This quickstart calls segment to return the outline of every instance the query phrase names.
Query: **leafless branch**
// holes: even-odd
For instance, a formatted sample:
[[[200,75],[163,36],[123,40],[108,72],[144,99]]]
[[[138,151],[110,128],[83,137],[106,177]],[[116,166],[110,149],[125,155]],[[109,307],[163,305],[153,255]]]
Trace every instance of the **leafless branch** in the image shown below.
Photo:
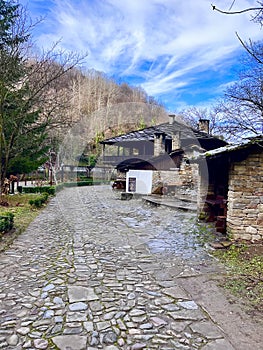
[[[230,12],[235,2],[235,0],[233,0],[233,1],[229,9]]]
[[[215,5],[211,4],[213,10],[214,10],[223,14],[229,14],[227,15],[236,14],[240,14],[251,11],[262,11],[263,9],[262,7],[255,7],[247,8],[243,10],[235,11],[224,11],[216,7]]]
[[[245,49],[258,63],[263,64],[263,61],[257,57],[253,51],[254,50],[251,50],[248,46],[240,37],[236,31],[236,35],[241,44]],[[252,44],[250,41],[250,45]]]

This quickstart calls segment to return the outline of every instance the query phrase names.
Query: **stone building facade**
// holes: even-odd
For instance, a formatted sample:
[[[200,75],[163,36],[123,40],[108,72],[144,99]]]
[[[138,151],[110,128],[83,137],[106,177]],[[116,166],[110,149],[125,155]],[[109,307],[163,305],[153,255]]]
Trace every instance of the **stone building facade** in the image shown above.
[[[103,150],[100,162],[100,167],[115,167],[118,172],[125,173],[129,170],[171,170],[181,167],[181,163],[184,155],[188,156],[188,151],[193,152],[197,149],[210,150],[226,145],[225,141],[213,136],[209,132],[209,125],[208,120],[200,120],[199,129],[191,128],[177,120],[173,114],[169,118],[169,122],[154,126],[152,126],[139,130],[135,130],[125,134],[106,139],[100,142]],[[189,171],[186,166],[185,171]]]
[[[200,212],[202,211],[208,221],[214,221],[216,226],[224,221],[225,233],[235,240],[241,239],[255,242],[263,239],[263,136],[248,141],[239,145],[233,145],[224,147],[206,152],[199,157],[199,191],[198,195]],[[200,160],[206,160],[207,168],[207,177],[202,173],[200,165]]]
[[[228,204],[227,225],[227,229],[234,239],[242,239],[254,241],[263,239],[263,148],[261,152],[253,152],[244,160],[240,162],[235,162],[231,164],[229,174]]]

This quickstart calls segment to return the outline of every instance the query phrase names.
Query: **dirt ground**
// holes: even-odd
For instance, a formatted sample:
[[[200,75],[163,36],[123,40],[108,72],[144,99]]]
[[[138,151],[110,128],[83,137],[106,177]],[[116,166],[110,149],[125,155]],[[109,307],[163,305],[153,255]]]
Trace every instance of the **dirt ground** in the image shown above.
[[[254,257],[255,256],[263,256],[263,243],[256,243],[252,244],[247,244],[247,250],[241,254],[244,259],[250,259]]]

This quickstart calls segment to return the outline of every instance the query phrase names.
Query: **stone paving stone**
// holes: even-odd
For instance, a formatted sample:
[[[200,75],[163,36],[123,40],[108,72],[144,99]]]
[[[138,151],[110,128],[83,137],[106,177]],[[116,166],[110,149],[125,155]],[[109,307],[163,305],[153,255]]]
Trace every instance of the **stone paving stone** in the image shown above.
[[[85,336],[73,335],[65,335],[61,336],[57,336],[52,339],[54,343],[58,348],[60,350],[66,350],[70,349],[71,350],[84,350],[86,349],[87,339]]]
[[[93,289],[94,288],[90,288],[79,286],[69,286],[68,289],[69,302],[72,303],[79,301],[89,301],[98,300],[99,298],[95,293]]]
[[[76,302],[69,305],[69,310],[72,311],[82,311],[87,310],[88,306],[86,303],[82,302]]]
[[[68,312],[66,316],[66,322],[78,322],[76,321],[82,322],[87,321],[87,313],[85,312],[79,312],[75,311],[77,312]]]
[[[7,337],[7,343],[11,346],[16,346],[18,344],[19,338],[16,334],[11,335],[8,339]]]
[[[210,322],[206,321],[201,321],[203,322],[194,323],[190,325],[190,329],[195,333],[202,334],[203,336],[204,334],[207,339],[213,339],[222,338],[223,336],[222,334],[216,326]]]
[[[174,287],[166,288],[163,291],[163,293],[168,295],[175,299],[189,299],[188,295],[186,293],[183,289],[178,286],[172,286]]]
[[[48,341],[44,339],[35,339],[33,342],[36,349],[47,349],[48,347]]]
[[[206,318],[207,317],[203,312],[199,310],[194,310],[183,309],[173,312],[169,312],[168,314],[175,320],[194,320],[192,321],[198,320],[202,320]]]
[[[176,284],[178,276],[196,273],[194,268],[176,255],[165,252],[153,253],[147,244],[165,230],[166,226],[183,229],[188,233],[187,220],[179,213],[170,213],[168,209],[145,207],[141,201],[118,201],[108,186],[95,187],[76,189],[67,189],[59,193],[9,249],[0,255],[0,348],[11,350],[37,349],[60,350],[127,350],[154,349],[169,350],[174,349],[233,350],[219,327],[210,320],[196,301],[191,299],[185,291]],[[200,254],[204,254],[201,248],[195,247]]]
[[[234,350],[233,346],[227,341],[224,339],[220,339],[210,342],[201,349],[203,350]]]
[[[197,310],[198,308],[198,306],[194,301],[190,300],[191,301],[187,301],[177,302],[177,305],[189,310]]]

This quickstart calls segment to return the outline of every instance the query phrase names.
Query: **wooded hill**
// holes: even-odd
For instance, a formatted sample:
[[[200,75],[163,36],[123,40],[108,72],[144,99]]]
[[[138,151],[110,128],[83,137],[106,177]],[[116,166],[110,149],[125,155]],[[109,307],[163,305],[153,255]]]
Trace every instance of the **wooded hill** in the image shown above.
[[[145,91],[139,87],[133,87],[125,83],[118,83],[104,74],[93,69],[82,71],[74,68],[62,76],[60,80],[56,82],[56,87],[53,89],[49,89],[50,96],[55,95],[60,97],[63,103],[65,114],[59,129],[68,129],[73,127],[77,123],[84,123],[88,122],[89,128],[87,136],[87,140],[91,141],[103,137],[107,137],[131,130],[135,128],[142,128],[160,122],[167,121],[167,113],[162,105],[152,97],[149,97]]]
[[[119,83],[108,77],[103,73],[91,69],[84,72],[75,68],[63,75],[60,80],[56,82],[56,89],[48,91],[50,95],[60,96],[61,102],[60,106],[63,108],[64,113],[57,127],[49,130],[50,141],[54,150],[60,152],[61,157],[70,164],[75,164],[77,155],[86,154],[90,154],[97,155],[100,151],[98,145],[102,139],[163,122],[167,121],[167,113],[163,106],[153,98],[148,96],[144,90],[138,87],[133,87],[125,83]]]
[[[42,51],[35,47],[32,36],[32,31],[35,27],[24,7],[14,1],[0,0],[0,150],[2,161],[0,165],[0,175],[2,185],[4,179],[12,174],[30,173],[51,158],[51,154],[55,154],[62,148],[74,157],[79,157],[89,144],[94,145],[95,154],[97,142],[108,134],[113,135],[160,121],[165,112],[161,105],[151,98],[140,88],[131,87],[124,83],[119,83],[103,74],[92,69],[83,71],[79,68],[87,56],[78,53],[59,50],[57,42],[48,51]],[[72,152],[81,140],[81,154]]]

